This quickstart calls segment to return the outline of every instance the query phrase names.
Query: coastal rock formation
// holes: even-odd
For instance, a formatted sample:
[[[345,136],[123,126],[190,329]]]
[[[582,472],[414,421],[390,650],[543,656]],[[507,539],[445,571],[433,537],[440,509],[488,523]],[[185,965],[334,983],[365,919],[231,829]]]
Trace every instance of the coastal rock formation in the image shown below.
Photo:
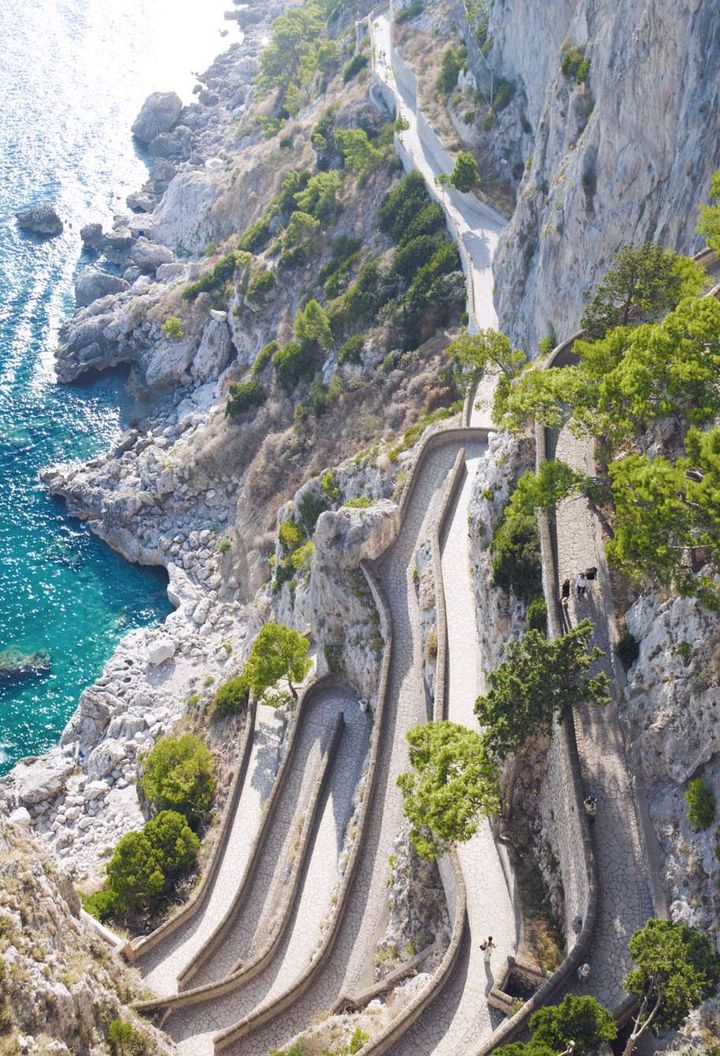
[[[2,1019],[2,1043],[4,1051],[34,1056],[52,1052],[56,1056],[82,1052],[105,1056],[111,1051],[106,1039],[107,1024],[117,1016],[136,1023],[136,1030],[150,1042],[158,1054],[170,1052],[160,1033],[136,1021],[126,1004],[136,997],[134,978],[111,957],[109,946],[81,916],[79,900],[68,877],[43,855],[41,848],[0,813],[0,1015]]]
[[[78,307],[84,307],[99,299],[115,293],[123,292],[129,289],[129,284],[119,276],[94,268],[86,268],[81,273],[75,285],[76,300]]]
[[[132,132],[136,139],[145,144],[149,144],[159,135],[170,131],[179,119],[183,109],[182,99],[174,92],[154,92],[144,102],[139,114],[132,126]]]
[[[694,252],[701,244],[694,231],[697,206],[706,199],[711,176],[720,163],[720,106],[714,81],[706,72],[720,62],[720,39],[715,8],[698,0],[599,0],[553,0],[531,8],[522,0],[492,0],[488,33],[490,66],[516,88],[514,106],[524,108],[524,119],[533,128],[526,166],[515,211],[495,259],[496,299],[501,325],[531,355],[552,325],[562,338],[576,326],[583,307],[583,290],[601,278],[620,244],[652,240],[685,252]],[[582,49],[590,64],[581,84],[561,69],[562,53],[571,45]]]
[[[23,230],[45,237],[57,237],[64,229],[64,225],[54,207],[47,203],[33,205],[16,212],[18,227]]]

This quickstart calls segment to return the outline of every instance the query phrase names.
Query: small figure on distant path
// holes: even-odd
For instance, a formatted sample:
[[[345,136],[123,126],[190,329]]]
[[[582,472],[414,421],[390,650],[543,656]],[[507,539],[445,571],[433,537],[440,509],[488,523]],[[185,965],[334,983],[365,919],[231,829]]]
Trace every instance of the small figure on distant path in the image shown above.
[[[566,608],[568,604],[569,600],[571,587],[571,583],[569,577],[566,577],[562,583],[561,592],[561,604]]]
[[[483,950],[485,962],[489,964],[492,954],[492,950],[496,948],[496,945],[491,935],[484,942],[480,943],[480,949]]]
[[[577,979],[579,983],[585,983],[589,979],[592,970],[590,965],[586,962],[578,967],[577,972]]]
[[[597,810],[597,799],[594,795],[590,794],[584,799],[584,806],[588,818],[592,819],[596,816]]]
[[[586,579],[590,582],[596,580],[598,571],[597,566],[592,566],[585,570],[584,575]]]
[[[588,582],[584,574],[585,573],[578,573],[575,580],[575,585],[577,593],[579,597],[584,597],[586,593]]]

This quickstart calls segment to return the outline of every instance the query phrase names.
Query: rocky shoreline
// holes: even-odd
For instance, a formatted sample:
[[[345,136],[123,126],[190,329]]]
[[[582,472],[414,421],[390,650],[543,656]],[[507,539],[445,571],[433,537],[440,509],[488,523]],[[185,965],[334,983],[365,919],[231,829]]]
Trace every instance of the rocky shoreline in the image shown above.
[[[203,472],[193,473],[193,459],[178,465],[177,449],[189,451],[216,404],[232,348],[225,312],[207,316],[202,330],[178,341],[164,337],[149,308],[166,298],[169,285],[192,277],[198,266],[178,259],[173,248],[201,252],[200,229],[188,234],[189,218],[210,205],[225,174],[222,154],[252,96],[257,60],[268,24],[284,7],[279,2],[250,4],[243,24],[245,39],[218,57],[195,89],[198,101],[185,108],[174,93],[158,93],[145,103],[133,131],[148,149],[150,178],[142,190],[128,199],[129,210],[106,234],[94,223],[83,229],[83,242],[97,253],[101,267],[86,268],[77,282],[77,311],[62,331],[56,366],[60,382],[73,380],[90,369],[105,369],[123,361],[132,363],[131,383],[152,407],[148,420],[124,435],[114,449],[84,465],[70,464],[51,467],[41,475],[51,493],[66,499],[69,511],[130,561],[165,566],[169,577],[168,595],[175,609],[162,626],[134,631],[123,639],[97,681],[85,691],[58,744],[43,756],[23,759],[0,782],[0,801],[15,822],[34,831],[78,881],[96,879],[117,839],[143,822],[134,782],[137,757],[181,717],[189,701],[211,682],[220,682],[241,663],[248,632],[258,620],[233,572],[233,545],[227,536],[234,521],[238,487],[230,472],[218,474],[210,488]],[[121,277],[101,269],[106,262],[121,270]]]

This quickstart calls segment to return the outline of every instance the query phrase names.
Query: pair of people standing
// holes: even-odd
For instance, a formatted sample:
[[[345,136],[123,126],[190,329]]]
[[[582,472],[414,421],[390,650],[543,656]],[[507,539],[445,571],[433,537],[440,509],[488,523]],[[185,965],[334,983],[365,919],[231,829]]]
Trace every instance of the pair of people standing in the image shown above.
[[[598,570],[596,566],[591,566],[583,572],[578,573],[575,579],[575,586],[578,597],[585,597],[589,584],[596,579]],[[569,600],[571,587],[571,582],[568,576],[563,582],[561,589],[561,602],[563,606],[567,605]]]
[[[492,936],[489,936],[486,940],[480,943],[480,948],[484,954],[484,958],[486,963],[490,962],[492,951],[496,946]]]

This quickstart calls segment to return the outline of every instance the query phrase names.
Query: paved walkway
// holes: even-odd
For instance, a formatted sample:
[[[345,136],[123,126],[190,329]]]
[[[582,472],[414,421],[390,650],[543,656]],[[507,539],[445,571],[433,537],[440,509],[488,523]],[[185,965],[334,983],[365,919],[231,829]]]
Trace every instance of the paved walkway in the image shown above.
[[[560,502],[557,511],[558,572],[560,584],[567,575],[573,584],[567,622],[573,626],[588,616],[595,624],[594,642],[606,652],[600,663],[612,680],[613,701],[605,708],[584,706],[576,717],[577,738],[585,789],[598,797],[598,813],[593,825],[600,886],[600,915],[591,957],[592,973],[590,991],[608,1007],[615,1007],[625,998],[621,980],[632,964],[626,949],[630,936],[655,912],[648,859],[643,844],[617,713],[617,698],[625,677],[613,649],[613,609],[609,577],[599,524],[583,497]],[[583,472],[593,473],[592,444],[574,437],[566,430],[560,434],[555,457]],[[586,598],[579,598],[574,587],[575,574],[593,565],[598,566],[598,579],[589,588]]]
[[[497,327],[498,323],[493,301],[494,280],[492,273],[492,261],[501,233],[507,222],[503,216],[470,194],[461,194],[451,187],[443,187],[436,183],[436,177],[453,169],[453,160],[425,119],[417,104],[415,77],[391,43],[391,17],[387,10],[370,19],[375,72],[393,95],[397,114],[408,122],[409,128],[400,134],[402,146],[412,160],[414,166],[424,177],[430,193],[440,202],[447,216],[451,233],[469,258],[470,267],[467,275],[472,328]]]
[[[263,1056],[309,1026],[315,1017],[327,1011],[341,995],[358,992],[373,982],[375,945],[385,931],[387,919],[387,890],[388,860],[393,851],[393,841],[403,822],[401,797],[396,784],[397,776],[408,767],[407,729],[427,718],[421,679],[421,643],[415,588],[412,578],[413,556],[418,544],[427,537],[430,518],[461,444],[451,441],[428,454],[417,487],[411,499],[397,540],[380,561],[376,570],[390,609],[393,634],[393,648],[389,675],[388,700],[380,736],[375,785],[368,815],[363,847],[336,942],[307,989],[290,1007],[242,1039],[231,1051],[239,1056]]]
[[[209,977],[221,978],[228,969],[229,960],[245,953],[245,960],[251,960],[253,946],[261,941],[287,881],[288,867],[300,829],[298,822],[312,812],[310,792],[320,755],[320,743],[330,731],[339,713],[343,718],[343,733],[330,761],[328,778],[319,802],[316,819],[300,877],[300,894],[292,904],[286,933],[269,964],[252,979],[223,996],[213,997],[175,1012],[164,1025],[183,1056],[208,1056],[213,1052],[212,1035],[251,1013],[256,1006],[281,994],[303,972],[319,942],[323,920],[333,909],[333,892],[338,876],[338,867],[347,823],[353,811],[352,799],[366,759],[371,723],[370,716],[362,712],[356,698],[345,692],[328,690],[318,702],[313,714],[305,714],[292,773],[288,775],[286,796],[273,822],[270,841],[261,850],[262,858],[256,879],[241,912],[243,924],[232,931],[232,939],[219,950],[219,965],[211,963]],[[245,944],[243,950],[236,944],[241,936]]]
[[[488,1007],[487,996],[494,980],[493,971],[503,966],[508,955],[516,951],[520,938],[520,924],[515,915],[510,890],[512,875],[506,852],[496,845],[488,822],[484,821],[475,837],[457,848],[467,887],[467,927],[458,960],[445,985],[417,1022],[391,1050],[393,1056],[453,1056],[470,1051],[489,1036],[504,1017]],[[474,620],[475,603],[469,547],[468,514],[473,483],[482,456],[472,446],[466,453],[467,476],[453,509],[443,542],[442,562],[448,629],[448,719],[479,730],[473,707],[477,695],[484,690],[483,660]],[[497,947],[487,965],[479,944],[491,934]]]
[[[178,977],[202,948],[219,923],[243,880],[251,847],[261,820],[263,805],[270,793],[279,761],[283,724],[274,708],[258,706],[256,728],[249,766],[226,848],[211,891],[197,917],[139,959],[139,963],[146,985],[161,997],[177,993]]]

